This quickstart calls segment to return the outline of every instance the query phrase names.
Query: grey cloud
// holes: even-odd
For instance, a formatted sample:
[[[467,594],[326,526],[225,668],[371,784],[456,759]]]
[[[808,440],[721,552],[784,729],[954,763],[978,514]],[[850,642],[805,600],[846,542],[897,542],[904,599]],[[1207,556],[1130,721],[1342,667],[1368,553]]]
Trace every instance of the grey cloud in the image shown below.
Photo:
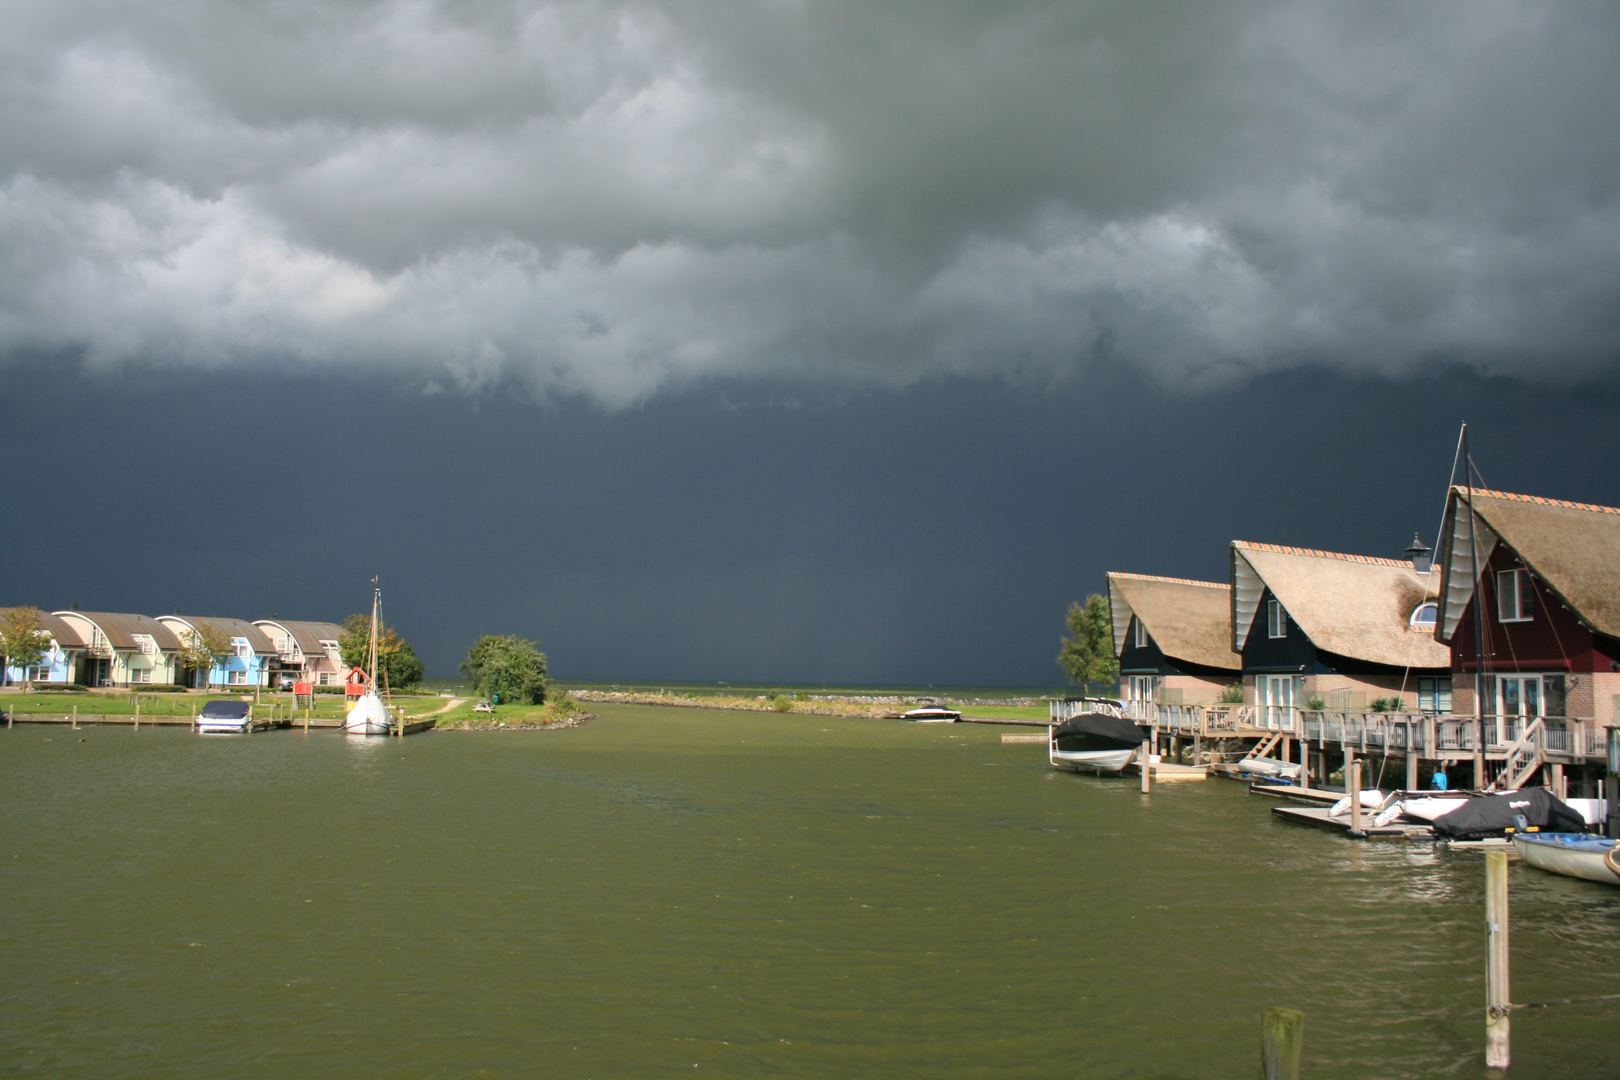
[[[705,377],[765,374],[898,384],[940,373],[1043,379],[1072,377],[1100,358],[1137,367],[1167,385],[1211,386],[1298,364],[1396,376],[1436,363],[1554,381],[1612,375],[1620,348],[1619,14],[1610,6],[1525,3],[1358,6],[1325,3],[1093,4],[685,3],[96,4],[8,4],[0,23],[0,355],[75,352],[93,366],[250,365],[309,370],[392,369],[426,387],[473,388],[504,381],[621,406]]]

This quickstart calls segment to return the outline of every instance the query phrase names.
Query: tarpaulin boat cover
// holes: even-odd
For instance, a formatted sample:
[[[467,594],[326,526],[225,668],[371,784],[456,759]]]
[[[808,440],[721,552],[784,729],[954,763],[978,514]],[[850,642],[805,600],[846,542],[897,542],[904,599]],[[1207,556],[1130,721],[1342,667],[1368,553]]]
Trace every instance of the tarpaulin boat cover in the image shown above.
[[[1084,713],[1064,721],[1052,729],[1052,734],[1057,737],[1068,735],[1086,735],[1105,739],[1118,744],[1121,749],[1139,747],[1145,740],[1145,736],[1135,723],[1122,717],[1101,713]]]
[[[241,720],[247,718],[249,711],[249,703],[240,701],[228,700],[216,700],[208,702],[200,714],[200,719],[219,720]]]
[[[1582,832],[1586,823],[1582,815],[1542,787],[1519,791],[1497,793],[1468,799],[1457,808],[1435,819],[1432,826],[1436,834],[1451,837],[1468,837],[1497,833],[1516,825],[1516,816],[1523,815],[1528,824],[1544,831],[1561,832]]]

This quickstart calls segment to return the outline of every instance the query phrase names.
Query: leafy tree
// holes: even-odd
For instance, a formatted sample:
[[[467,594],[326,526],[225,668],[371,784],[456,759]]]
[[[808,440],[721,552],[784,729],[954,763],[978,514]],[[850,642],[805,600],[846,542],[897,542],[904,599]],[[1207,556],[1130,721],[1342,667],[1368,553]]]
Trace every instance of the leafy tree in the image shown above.
[[[1062,647],[1057,660],[1071,682],[1089,689],[1092,684],[1112,685],[1119,676],[1118,661],[1113,649],[1111,611],[1108,599],[1100,594],[1091,594],[1083,607],[1079,602],[1071,603],[1067,615],[1067,625],[1073,636],[1062,638]]]
[[[210,684],[210,672],[217,662],[222,663],[232,653],[232,642],[229,634],[210,624],[199,623],[178,635],[181,648],[180,657],[185,668],[203,671],[204,689]]]
[[[39,666],[50,647],[51,635],[42,628],[39,609],[32,606],[19,606],[5,610],[0,616],[0,652],[6,657],[7,665],[22,668],[25,692],[30,688],[29,670]]]
[[[547,661],[534,642],[511,635],[487,635],[480,638],[471,648],[458,668],[469,677],[480,696],[506,703],[539,704],[544,703],[548,690]]]
[[[378,659],[381,675],[390,689],[407,689],[417,685],[425,673],[425,666],[415,653],[414,648],[393,629],[379,621],[378,646]],[[370,614],[354,614],[345,619],[339,639],[340,656],[345,666],[366,669],[369,662],[371,619]]]

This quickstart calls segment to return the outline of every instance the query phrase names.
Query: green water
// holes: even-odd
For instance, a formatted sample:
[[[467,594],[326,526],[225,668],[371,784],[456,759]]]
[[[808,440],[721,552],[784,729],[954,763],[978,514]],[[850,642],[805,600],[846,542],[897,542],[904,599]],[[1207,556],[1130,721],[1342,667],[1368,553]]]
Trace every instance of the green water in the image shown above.
[[[604,706],[599,722],[560,733],[431,733],[400,741],[285,732],[208,739],[180,730],[0,729],[0,1072],[58,1077],[460,1077],[464,1076],[1253,1077],[1261,1010],[1280,1003],[1305,1011],[1307,1077],[1482,1076],[1482,869],[1479,860],[1403,843],[1359,843],[1271,819],[1267,803],[1227,781],[1165,785],[1145,800],[1132,783],[1052,773],[1036,745],[1001,745],[997,728]],[[1513,869],[1514,999],[1524,1001],[1620,991],[1620,891]],[[1514,1075],[1605,1078],[1620,1072],[1611,1032],[1620,1002],[1517,1014]]]

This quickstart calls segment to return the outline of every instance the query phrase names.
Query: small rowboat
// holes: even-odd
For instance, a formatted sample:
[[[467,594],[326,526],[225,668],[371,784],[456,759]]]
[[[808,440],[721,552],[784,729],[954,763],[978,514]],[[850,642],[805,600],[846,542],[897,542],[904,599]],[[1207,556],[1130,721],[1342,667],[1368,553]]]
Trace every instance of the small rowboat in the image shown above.
[[[1616,855],[1617,841],[1578,833],[1518,833],[1512,838],[1516,849],[1527,864],[1554,873],[1612,885],[1620,885],[1620,861]]]
[[[960,720],[962,714],[958,711],[936,706],[927,706],[913,709],[901,714],[901,718],[909,721],[925,723],[954,723]]]

